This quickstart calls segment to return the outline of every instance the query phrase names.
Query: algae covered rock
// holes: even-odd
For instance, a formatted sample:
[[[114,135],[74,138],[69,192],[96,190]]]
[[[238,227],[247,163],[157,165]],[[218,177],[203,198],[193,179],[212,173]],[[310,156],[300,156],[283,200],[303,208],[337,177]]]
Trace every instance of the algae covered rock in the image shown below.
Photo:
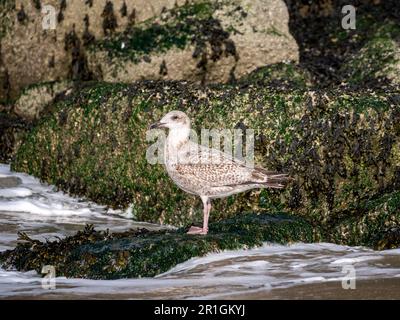
[[[387,85],[393,82],[398,84],[399,68],[400,9],[396,0],[377,1],[373,0],[354,1],[340,0],[315,0],[313,1],[286,1],[290,17],[289,24],[290,31],[299,46],[299,53],[301,66],[309,71],[312,75],[316,84],[323,87],[346,84],[356,88],[369,87],[379,87]],[[355,9],[355,29],[347,29],[342,26],[342,20],[347,21],[348,12],[343,13],[342,8],[351,4]]]
[[[92,226],[87,226],[83,231],[79,231],[76,235],[55,241],[42,242],[30,239],[27,234],[20,234],[20,242],[16,248],[0,253],[0,265],[4,268],[22,271],[35,270],[40,273],[43,265],[53,265],[57,271],[57,276],[61,276],[98,279],[110,279],[154,276],[167,271],[176,265],[194,257],[202,256],[208,253],[221,251],[255,247],[266,241],[270,241],[283,244],[294,242],[312,242],[314,238],[312,227],[303,220],[282,214],[270,215],[264,213],[259,215],[251,214],[246,214],[221,222],[211,224],[208,236],[193,236],[185,234],[186,230],[153,232],[143,229],[133,230],[121,233],[110,233],[106,231],[95,231]]]
[[[295,179],[284,191],[269,190],[253,191],[216,201],[212,219],[222,219],[242,211],[261,211],[267,209],[284,209],[305,217],[315,225],[330,225],[350,210],[355,210],[370,198],[398,188],[400,177],[400,147],[399,134],[400,112],[398,91],[375,91],[351,92],[339,89],[319,91],[273,88],[248,85],[200,87],[185,83],[148,81],[132,85],[120,84],[93,84],[76,91],[54,106],[54,113],[34,128],[18,151],[11,169],[27,172],[70,192],[113,207],[126,207],[131,203],[135,217],[140,220],[181,225],[201,217],[200,200],[177,189],[165,173],[161,164],[151,164],[146,157],[147,150],[158,140],[149,140],[146,135],[148,126],[168,111],[175,109],[184,110],[193,120],[193,128],[199,132],[201,128],[245,128],[254,130],[255,162],[269,169],[287,172]]]
[[[8,0],[0,2],[0,101],[17,97],[23,88],[35,83],[69,80],[82,80],[99,79],[130,82],[142,78],[156,78],[187,79],[195,72],[197,80],[205,78],[213,81],[222,82],[249,72],[259,66],[282,61],[286,59],[298,60],[297,45],[288,30],[288,12],[283,0],[232,0],[226,1],[204,0],[151,0],[127,1],[123,0],[69,1],[50,0],[46,1],[17,1]]]
[[[322,233],[322,238],[327,241],[355,246],[360,245],[372,247],[379,250],[395,248],[399,247],[400,241],[399,233],[400,217],[400,191],[393,191],[393,192],[377,195],[365,200],[357,207],[350,207],[342,213],[340,217],[336,217]]]
[[[124,82],[141,79],[175,79],[205,82],[228,82],[249,73],[258,67],[289,60],[298,61],[297,45],[288,30],[288,13],[284,2],[280,0],[267,1],[263,0],[252,1],[242,0],[231,1],[194,1],[173,9],[164,11],[161,15],[132,26],[122,33],[94,42],[90,47],[88,59],[92,70],[97,70],[97,77],[107,81],[120,81]]]
[[[133,1],[118,0],[78,1],[41,0],[35,1],[26,0],[22,1],[7,0],[0,3],[0,36],[1,44],[0,75],[9,85],[7,91],[9,96],[16,97],[24,87],[41,82],[57,81],[67,79],[81,79],[85,80],[91,78],[91,72],[87,67],[85,48],[90,42],[115,32],[121,32],[130,24],[140,22],[160,14],[163,10],[173,8],[175,4],[184,5],[185,0],[163,0],[151,1],[147,0]],[[0,85],[0,98],[3,87]]]
[[[275,87],[281,89],[306,89],[314,86],[312,74],[307,69],[303,68],[298,64],[288,62],[284,63],[279,63],[266,66],[260,67],[238,80],[237,84],[245,86],[249,84],[256,86],[264,87],[262,86]]]
[[[391,21],[387,20],[376,26],[368,39],[359,51],[348,58],[342,66],[340,72],[344,72],[345,80],[351,84],[358,84],[373,80],[381,80],[386,79],[395,84],[400,84],[400,25]],[[371,23],[368,20],[363,23]]]

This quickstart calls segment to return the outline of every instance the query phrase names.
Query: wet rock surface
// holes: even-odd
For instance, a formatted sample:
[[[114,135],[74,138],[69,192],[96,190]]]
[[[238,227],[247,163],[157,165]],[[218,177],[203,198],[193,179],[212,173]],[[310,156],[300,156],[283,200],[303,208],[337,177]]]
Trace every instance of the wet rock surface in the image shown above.
[[[28,235],[23,233],[19,235],[21,243],[14,249],[0,253],[0,263],[3,268],[22,271],[33,270],[40,272],[43,265],[53,265],[57,270],[57,275],[61,276],[97,279],[110,279],[154,276],[167,271],[174,266],[193,257],[202,256],[207,253],[230,249],[249,248],[260,245],[266,241],[278,243],[305,242],[312,242],[314,238],[312,227],[303,220],[281,214],[273,215],[263,214],[259,215],[249,214],[243,214],[231,219],[211,224],[209,234],[205,236],[198,236],[186,235],[187,228],[183,228],[176,231],[149,231],[145,229],[140,229],[119,233],[112,234],[107,231],[96,231],[89,225],[83,230],[73,236],[51,242],[41,242],[37,240],[32,240]]]
[[[3,188],[11,188],[16,187],[22,183],[21,179],[17,177],[0,177],[0,189]]]
[[[25,133],[32,127],[27,121],[11,112],[8,110],[0,111],[0,160],[2,163],[6,163],[10,162],[23,139],[24,139]]]

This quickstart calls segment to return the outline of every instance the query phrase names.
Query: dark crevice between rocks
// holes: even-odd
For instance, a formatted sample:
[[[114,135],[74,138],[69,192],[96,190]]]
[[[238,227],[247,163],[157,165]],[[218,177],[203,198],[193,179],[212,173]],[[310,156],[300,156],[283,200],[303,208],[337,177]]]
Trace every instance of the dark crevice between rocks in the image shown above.
[[[18,146],[22,139],[21,137],[27,133],[32,127],[32,123],[26,122],[25,120],[10,112],[4,111],[0,111],[0,163],[10,163],[13,159],[17,150]]]
[[[342,0],[319,0],[315,1],[307,0],[298,1],[292,0],[285,0],[290,16],[289,25],[290,31],[298,44],[300,53],[300,66],[312,74],[314,84],[319,87],[325,87],[342,85],[348,81],[348,73],[341,69],[345,60],[353,55],[357,55],[361,49],[379,27],[391,22],[400,26],[400,9],[397,0],[358,0],[354,1]],[[390,81],[384,77],[367,76],[356,83],[345,84],[353,88],[376,88],[390,86]],[[350,4],[356,6],[356,30],[344,30],[341,25],[343,15],[341,11],[342,7]]]

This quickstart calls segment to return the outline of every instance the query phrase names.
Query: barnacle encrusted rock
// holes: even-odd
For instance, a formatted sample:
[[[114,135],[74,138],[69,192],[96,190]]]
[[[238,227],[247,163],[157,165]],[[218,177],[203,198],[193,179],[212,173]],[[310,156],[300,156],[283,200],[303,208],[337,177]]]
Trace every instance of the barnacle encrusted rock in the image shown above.
[[[282,209],[307,218],[312,223],[329,229],[349,217],[362,218],[366,211],[363,203],[399,189],[400,182],[400,107],[399,90],[377,90],[351,91],[344,89],[319,90],[284,88],[246,84],[204,87],[180,82],[145,81],[130,85],[124,84],[94,83],[75,91],[54,105],[54,113],[37,125],[19,149],[12,166],[14,170],[28,172],[73,194],[81,195],[100,203],[122,208],[132,204],[136,219],[178,225],[197,220],[202,211],[198,198],[189,196],[177,189],[166,175],[160,164],[151,164],[146,157],[147,149],[156,142],[145,138],[148,126],[168,111],[175,109],[184,110],[194,121],[193,126],[198,132],[202,128],[247,128],[255,130],[255,159],[257,163],[272,170],[287,172],[295,178],[294,182],[284,191],[266,190],[249,192],[215,202],[216,209],[211,218],[217,220],[232,216],[238,212]]]

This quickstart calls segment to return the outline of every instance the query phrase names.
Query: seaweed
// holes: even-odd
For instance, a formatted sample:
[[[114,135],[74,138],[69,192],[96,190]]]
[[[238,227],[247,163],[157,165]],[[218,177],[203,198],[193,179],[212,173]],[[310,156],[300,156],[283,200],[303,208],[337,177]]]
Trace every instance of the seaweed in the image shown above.
[[[114,33],[118,25],[117,26],[117,21],[115,16],[114,13],[113,3],[111,1],[107,1],[103,10],[102,14],[103,22],[102,24],[104,35],[108,35]]]
[[[57,271],[57,275],[71,277],[79,277],[95,279],[111,279],[137,277],[151,277],[167,271],[174,266],[191,258],[213,252],[259,246],[266,241],[271,241],[285,244],[298,241],[311,242],[314,238],[313,230],[305,221],[282,214],[269,215],[265,213],[259,215],[247,214],[210,225],[210,232],[206,237],[185,235],[186,228],[176,230],[150,231],[143,229],[130,230],[122,233],[111,233],[107,231],[96,231],[92,225],[88,225],[76,234],[59,240],[42,242],[32,239],[25,233],[19,233],[19,242],[16,248],[0,253],[0,263],[3,268],[22,271],[35,270],[39,273],[43,265],[53,265]]]

